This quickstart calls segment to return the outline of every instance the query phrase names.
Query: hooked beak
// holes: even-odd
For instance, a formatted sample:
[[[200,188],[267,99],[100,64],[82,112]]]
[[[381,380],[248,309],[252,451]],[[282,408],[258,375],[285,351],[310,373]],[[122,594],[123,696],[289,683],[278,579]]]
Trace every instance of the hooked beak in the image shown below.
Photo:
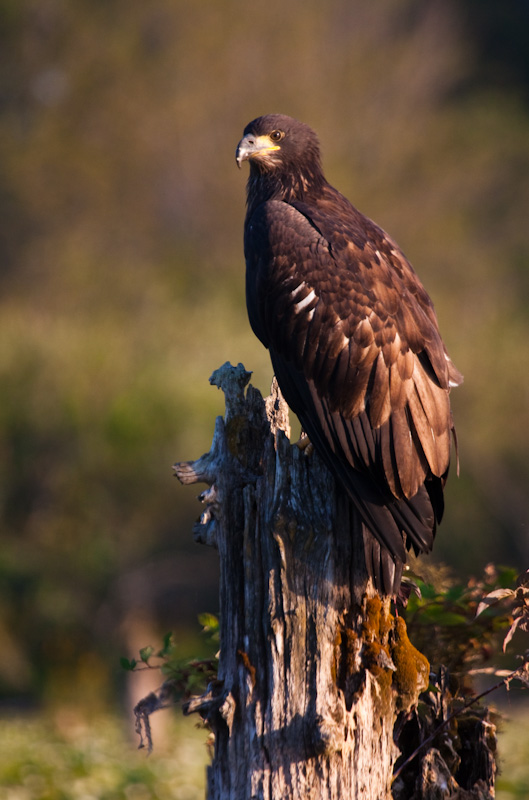
[[[236,152],[236,161],[239,168],[243,162],[252,158],[267,154],[280,149],[279,145],[274,145],[267,135],[259,136],[252,134],[246,134],[238,144]]]

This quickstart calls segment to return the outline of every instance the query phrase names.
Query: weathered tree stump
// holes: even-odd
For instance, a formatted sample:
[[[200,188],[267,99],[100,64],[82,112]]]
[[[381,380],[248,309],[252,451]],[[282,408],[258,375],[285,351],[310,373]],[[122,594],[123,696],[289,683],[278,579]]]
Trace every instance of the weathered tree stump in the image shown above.
[[[202,697],[188,701],[187,712],[200,712],[215,733],[215,754],[208,772],[208,800],[322,800],[338,798],[390,799],[393,768],[400,752],[395,740],[396,718],[401,724],[429,682],[429,662],[410,644],[403,619],[390,614],[390,602],[377,596],[364,566],[362,525],[348,501],[316,454],[308,454],[289,442],[288,411],[276,385],[266,400],[248,382],[251,375],[239,364],[237,369],[226,363],[209,379],[226,393],[226,418],[217,418],[211,451],[196,461],[176,464],[176,474],[182,483],[206,482],[210,487],[199,497],[207,506],[194,530],[196,540],[217,547],[220,558],[220,650],[218,679]],[[421,796],[450,797],[441,793]]]

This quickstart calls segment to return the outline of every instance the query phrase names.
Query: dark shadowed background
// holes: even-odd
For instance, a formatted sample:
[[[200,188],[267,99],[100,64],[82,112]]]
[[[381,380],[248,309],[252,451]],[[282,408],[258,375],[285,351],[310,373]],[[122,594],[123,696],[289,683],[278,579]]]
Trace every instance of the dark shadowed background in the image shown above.
[[[466,383],[452,394],[462,470],[449,481],[446,516],[437,538],[435,555],[462,574],[479,573],[488,561],[529,567],[529,416],[529,5],[522,0],[437,0],[364,3],[350,0],[269,2],[155,0],[0,0],[0,696],[15,704],[116,703],[124,682],[117,658],[173,629],[185,652],[194,650],[198,611],[217,611],[216,554],[192,543],[191,526],[199,511],[196,488],[181,488],[172,476],[171,463],[200,456],[210,445],[215,416],[223,411],[223,397],[207,380],[223,361],[243,362],[265,393],[272,375],[267,355],[249,329],[245,311],[242,239],[246,170],[237,171],[233,153],[247,121],[265,112],[284,112],[310,123],[320,135],[327,178],[400,242],[434,300],[445,342]]]

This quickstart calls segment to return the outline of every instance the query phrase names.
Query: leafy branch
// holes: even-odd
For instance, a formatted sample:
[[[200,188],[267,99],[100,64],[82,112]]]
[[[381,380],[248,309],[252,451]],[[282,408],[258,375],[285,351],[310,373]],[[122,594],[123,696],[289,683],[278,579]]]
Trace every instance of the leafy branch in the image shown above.
[[[402,773],[414,759],[425,747],[433,742],[451,722],[477,703],[485,697],[505,686],[507,689],[513,680],[518,680],[527,688],[529,688],[529,651],[523,658],[523,663],[516,669],[510,672],[495,684],[489,687],[477,695],[467,700],[459,707],[448,715],[433,731],[430,735],[426,737],[394,772],[392,782],[396,781]]]
[[[525,632],[529,632],[529,569],[522,575],[518,577],[516,589],[504,588],[499,588],[488,593],[482,600],[478,606],[476,613],[476,618],[486,610],[501,604],[507,607],[512,619],[511,624],[503,642],[503,652],[505,652],[508,645],[512,639],[516,630],[520,629]]]
[[[512,625],[512,609],[499,603],[500,597],[512,596],[512,586],[516,579],[516,570],[506,567],[498,567],[488,564],[481,579],[472,578],[465,582],[456,581],[445,566],[431,569],[427,580],[411,573],[407,579],[413,589],[404,613],[410,638],[418,649],[426,655],[431,663],[445,666],[452,675],[456,675],[467,690],[472,689],[468,678],[471,673],[491,661],[499,650],[501,638]],[[491,598],[484,607],[484,602],[487,597]]]
[[[150,645],[139,650],[139,660],[135,658],[129,659],[124,657],[120,658],[121,666],[127,671],[136,672],[148,669],[158,669],[165,678],[161,686],[139,701],[134,709],[136,720],[136,730],[140,738],[139,748],[147,746],[150,753],[152,749],[152,735],[149,717],[154,712],[190,698],[194,694],[202,692],[217,677],[217,653],[203,659],[182,659],[178,654],[178,646],[174,641],[172,633],[167,633],[163,638],[162,647],[158,650]],[[219,619],[210,613],[199,614],[199,621],[202,626],[202,633],[208,636],[210,643],[218,643]]]
[[[404,787],[408,789],[406,772],[411,762],[435,741],[435,747],[443,752],[455,777],[462,761],[457,751],[466,752],[464,768],[468,768],[468,742],[463,741],[470,723],[472,727],[479,718],[485,726],[488,721],[488,709],[475,707],[484,698],[503,687],[508,688],[514,679],[529,689],[529,651],[516,657],[523,663],[514,669],[499,669],[496,656],[507,648],[517,629],[529,631],[529,571],[517,579],[513,569],[488,565],[481,580],[472,579],[465,583],[456,582],[445,568],[440,568],[426,581],[416,576],[408,578],[409,600],[405,612],[409,632],[414,642],[439,667],[438,675],[432,675],[429,689],[421,695],[418,707],[402,720],[400,732],[405,728],[413,734],[405,739],[413,744],[410,752],[403,751],[393,778],[394,783],[400,777]],[[475,696],[471,680],[477,674],[493,674],[501,679]],[[458,746],[454,749],[443,736],[447,728],[456,725]],[[494,666],[482,666],[488,661],[496,661]]]

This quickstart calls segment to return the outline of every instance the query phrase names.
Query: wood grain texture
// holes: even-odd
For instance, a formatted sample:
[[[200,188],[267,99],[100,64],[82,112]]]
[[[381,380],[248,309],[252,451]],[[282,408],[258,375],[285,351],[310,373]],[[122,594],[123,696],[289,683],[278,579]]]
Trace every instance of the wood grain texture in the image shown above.
[[[200,541],[215,542],[220,556],[221,643],[218,682],[192,707],[206,717],[215,734],[215,755],[208,773],[208,800],[365,798],[379,800],[391,797],[391,774],[399,752],[392,739],[397,714],[412,705],[428,681],[428,662],[409,643],[389,611],[389,601],[377,598],[365,568],[362,526],[350,503],[315,453],[308,456],[288,440],[288,411],[276,387],[265,402],[254,388],[245,389],[250,373],[225,365],[211,379],[226,392],[226,418],[217,422],[212,450],[198,461],[175,466],[179,477],[210,482],[210,502],[194,533]]]

